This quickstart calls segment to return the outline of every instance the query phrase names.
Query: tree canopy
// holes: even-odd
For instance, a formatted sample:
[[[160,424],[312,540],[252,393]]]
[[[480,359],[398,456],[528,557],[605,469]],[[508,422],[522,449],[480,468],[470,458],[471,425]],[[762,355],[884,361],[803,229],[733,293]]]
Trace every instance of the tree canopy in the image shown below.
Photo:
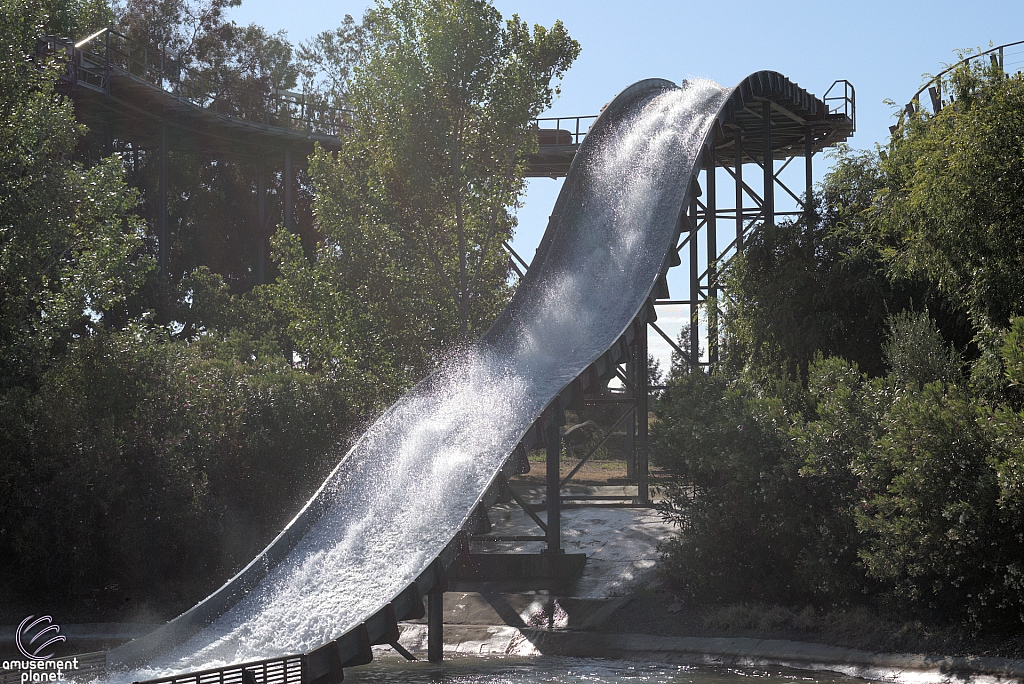
[[[886,191],[879,198],[879,225],[896,239],[887,252],[889,262],[905,271],[924,271],[951,297],[962,301],[977,324],[1006,325],[1011,317],[1024,314],[1024,197],[1019,189],[1024,185],[1024,84],[1020,74],[1005,77],[999,69],[976,62],[955,68],[944,89],[953,96],[953,102],[932,116],[922,109],[904,120],[891,141],[880,167],[888,179]]]
[[[345,91],[345,102],[351,109],[352,130],[336,158],[322,152],[312,161],[310,173],[317,192],[315,211],[324,240],[307,277],[337,290],[363,318],[381,350],[390,353],[397,373],[415,375],[434,363],[436,351],[464,343],[486,326],[506,301],[509,258],[501,244],[510,238],[515,225],[514,209],[522,192],[526,159],[536,143],[530,128],[533,117],[550,105],[556,91],[553,82],[567,69],[580,49],[558,21],[550,30],[536,25],[532,31],[515,16],[506,22],[489,3],[476,0],[382,3],[368,13],[360,30],[345,34],[360,45]],[[306,307],[306,314],[323,329],[331,327],[332,312]],[[374,367],[387,367],[379,358]]]

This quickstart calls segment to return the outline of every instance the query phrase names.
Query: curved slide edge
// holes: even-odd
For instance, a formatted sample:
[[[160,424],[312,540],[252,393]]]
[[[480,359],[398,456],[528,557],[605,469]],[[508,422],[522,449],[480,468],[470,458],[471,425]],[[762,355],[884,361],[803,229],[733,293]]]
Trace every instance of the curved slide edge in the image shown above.
[[[267,575],[305,535],[331,502],[330,493],[340,463],[310,500],[285,528],[254,560],[206,599],[154,632],[107,652],[107,665],[111,668],[128,668],[141,664],[192,637],[232,607]],[[465,536],[460,532],[417,579],[355,629],[304,655],[304,682],[340,681],[341,668],[359,664],[368,651],[368,644],[387,643],[395,621],[422,615],[422,597],[433,591],[443,590],[445,575],[463,548]],[[489,484],[490,489],[499,478],[520,471],[522,454],[540,440],[541,431],[588,388],[611,377],[637,332],[635,322],[621,332],[615,343],[550,402]],[[753,98],[780,97],[797,99],[810,111],[822,104],[779,73],[757,71],[733,89],[719,112],[716,123],[705,132],[705,147],[744,104]],[[557,235],[562,208],[567,200],[568,178],[559,196],[536,257],[511,302],[481,339],[484,344],[499,337],[513,321],[519,304],[529,293]],[[597,139],[633,100],[653,90],[675,88],[674,83],[661,79],[645,79],[622,91],[605,107],[587,136]],[[642,321],[655,319],[651,298],[654,282],[637,314]],[[675,250],[669,250],[660,276],[668,271]],[[690,171],[689,189],[701,167],[699,160]],[[688,205],[689,188],[679,202],[681,210]],[[568,174],[573,178],[579,154]],[[486,488],[477,500],[477,505],[487,495]],[[465,514],[464,526],[476,506]],[[421,382],[430,384],[432,375]]]

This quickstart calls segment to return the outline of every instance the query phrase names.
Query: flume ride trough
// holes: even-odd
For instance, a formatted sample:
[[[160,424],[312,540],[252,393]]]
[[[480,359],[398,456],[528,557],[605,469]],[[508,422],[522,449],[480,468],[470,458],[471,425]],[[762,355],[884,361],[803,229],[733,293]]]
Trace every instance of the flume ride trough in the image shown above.
[[[545,436],[563,422],[562,413],[606,385],[647,322],[655,319],[653,299],[667,292],[664,275],[679,262],[677,240],[691,225],[687,214],[706,155],[741,127],[737,122],[759,102],[790,119],[825,122],[810,138],[816,150],[849,134],[853,123],[779,74],[759,71],[731,90],[701,79],[678,85],[659,79],[642,80],[620,93],[599,115],[573,160],[537,254],[509,304],[486,333],[466,351],[410,390],[366,431],[299,514],[259,556],[211,596],[163,627],[105,654],[109,681],[153,680],[261,684],[292,682],[331,684],[341,681],[344,668],[369,662],[372,644],[397,642],[397,621],[423,615],[423,597],[444,587],[444,578],[464,542],[463,532],[479,505],[488,505],[500,480],[518,471],[527,451],[544,443]],[[212,671],[217,676],[197,677],[197,671]]]

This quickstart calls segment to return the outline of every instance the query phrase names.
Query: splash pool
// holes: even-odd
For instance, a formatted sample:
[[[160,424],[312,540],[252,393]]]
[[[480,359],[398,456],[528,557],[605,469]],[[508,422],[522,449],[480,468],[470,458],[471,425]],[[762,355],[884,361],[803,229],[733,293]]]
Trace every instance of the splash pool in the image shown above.
[[[442,684],[556,683],[561,684],[752,684],[752,680],[782,684],[852,684],[860,680],[834,673],[803,671],[779,668],[722,668],[625,661],[549,657],[527,658],[477,658],[464,657],[451,659],[436,665],[422,662],[408,663],[389,658],[379,658],[370,665],[346,671],[346,683],[389,684],[417,684],[427,682]]]

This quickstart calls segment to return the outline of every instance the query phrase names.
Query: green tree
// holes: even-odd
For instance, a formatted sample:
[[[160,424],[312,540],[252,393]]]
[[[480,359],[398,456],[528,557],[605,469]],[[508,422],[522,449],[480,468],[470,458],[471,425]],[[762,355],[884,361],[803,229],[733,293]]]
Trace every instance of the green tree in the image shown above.
[[[883,421],[884,433],[870,450],[855,459],[854,469],[861,475],[866,499],[857,521],[867,538],[859,553],[868,574],[880,581],[894,607],[911,610],[930,618],[962,620],[977,628],[1019,626],[1024,600],[1020,558],[1024,557],[1021,517],[999,501],[1001,492],[998,472],[1010,462],[999,444],[992,414],[975,404],[957,387],[935,382],[897,394]],[[1020,420],[1012,430],[1021,435]]]
[[[809,367],[806,408],[794,422],[791,432],[801,463],[799,474],[813,494],[815,524],[802,553],[799,580],[810,588],[817,597],[848,602],[862,602],[865,593],[872,589],[858,560],[858,551],[863,544],[863,536],[856,524],[856,510],[862,499],[862,484],[853,466],[882,434],[881,421],[891,401],[890,383],[884,378],[869,378],[853,363],[837,357],[823,358],[820,354]]]
[[[14,558],[19,523],[36,503],[27,500],[37,484],[31,442],[45,422],[36,422],[33,414],[38,392],[66,350],[105,328],[109,313],[123,308],[142,283],[153,264],[144,251],[145,226],[132,215],[136,196],[123,181],[120,160],[112,157],[87,170],[73,156],[83,128],[75,123],[72,106],[54,90],[62,65],[57,57],[48,60],[36,52],[37,40],[49,31],[70,34],[91,29],[104,19],[102,9],[86,2],[76,7],[82,14],[66,11],[49,14],[47,3],[5,1],[0,10],[0,184],[0,515],[5,521],[0,537],[3,559]]]
[[[4,2],[0,16],[0,96],[0,343],[0,579],[25,597],[81,598],[117,585],[116,608],[149,596],[168,617],[205,595],[252,557],[298,509],[334,462],[333,449],[343,442],[356,417],[348,396],[373,395],[373,388],[355,382],[345,365],[320,372],[294,363],[287,335],[291,311],[273,287],[233,294],[224,277],[184,260],[169,286],[174,294],[165,326],[155,321],[154,269],[136,192],[124,180],[124,160],[115,154],[86,167],[76,155],[85,129],[74,121],[73,108],[53,87],[64,65],[37,50],[37,38],[50,32],[78,37],[109,23],[109,11],[49,14],[45,3]],[[229,209],[214,200],[245,203],[244,180],[234,183],[230,168],[222,186],[204,190],[201,180],[175,196],[182,235],[189,222],[213,223]],[[183,176],[202,179],[209,167],[180,155],[171,167]]]
[[[956,383],[959,378],[962,363],[959,353],[943,340],[934,322],[926,313],[905,311],[889,317],[889,334],[883,346],[883,353],[892,378],[901,385],[910,384],[919,388],[930,382]]]
[[[360,38],[364,43],[346,91],[352,111],[352,131],[336,161],[322,154],[310,168],[320,196],[316,211],[328,245],[317,257],[322,266],[341,276],[350,291],[367,293],[358,300],[397,298],[424,320],[434,349],[461,342],[488,323],[507,297],[508,260],[501,247],[516,225],[511,211],[521,194],[527,155],[537,143],[530,130],[531,119],[549,106],[556,91],[551,84],[570,66],[580,49],[558,21],[550,30],[536,25],[532,31],[516,17],[503,24],[499,13],[485,0],[402,0],[371,9]],[[354,267],[353,261],[364,261],[369,268]],[[369,271],[387,274],[381,280]]]
[[[744,381],[729,382],[697,372],[674,377],[656,405],[659,420],[652,428],[651,461],[675,476],[668,487],[661,512],[681,529],[678,535],[663,545],[663,572],[686,593],[703,601],[757,600],[788,601],[805,599],[812,595],[798,580],[802,549],[807,546],[807,533],[818,524],[807,483],[798,476],[801,463],[787,434],[791,417],[783,401]]]
[[[944,306],[930,291],[927,281],[893,278],[888,271],[874,224],[876,197],[886,185],[886,177],[875,154],[841,149],[835,156],[836,163],[814,199],[814,212],[798,220],[761,228],[750,237],[740,255],[726,268],[725,281],[730,303],[725,317],[726,361],[736,373],[746,364],[756,373],[773,374],[784,367],[791,377],[806,383],[809,365],[817,354],[847,358],[872,377],[884,373],[881,345],[886,332],[885,322],[890,312],[913,306]]]
[[[890,263],[904,272],[923,271],[929,274],[954,301],[962,301],[977,325],[1005,326],[1011,316],[1024,313],[1024,232],[1020,228],[1024,210],[1024,76],[1003,76],[998,69],[978,65],[957,67],[946,86],[956,101],[933,116],[923,112],[905,119],[889,144],[887,158],[881,165],[889,179],[880,203],[880,221],[895,241],[887,254]]]
[[[0,301],[0,388],[16,387],[35,375],[73,338],[89,333],[106,311],[122,306],[143,281],[152,263],[144,254],[144,226],[131,215],[136,195],[125,186],[119,161],[115,157],[87,170],[73,160],[73,154],[83,129],[75,123],[72,107],[53,88],[62,66],[57,58],[38,66],[35,58],[36,40],[48,30],[75,29],[74,25],[52,26],[43,3],[5,2],[0,20],[3,43],[0,54],[0,96],[3,102],[0,118]]]

